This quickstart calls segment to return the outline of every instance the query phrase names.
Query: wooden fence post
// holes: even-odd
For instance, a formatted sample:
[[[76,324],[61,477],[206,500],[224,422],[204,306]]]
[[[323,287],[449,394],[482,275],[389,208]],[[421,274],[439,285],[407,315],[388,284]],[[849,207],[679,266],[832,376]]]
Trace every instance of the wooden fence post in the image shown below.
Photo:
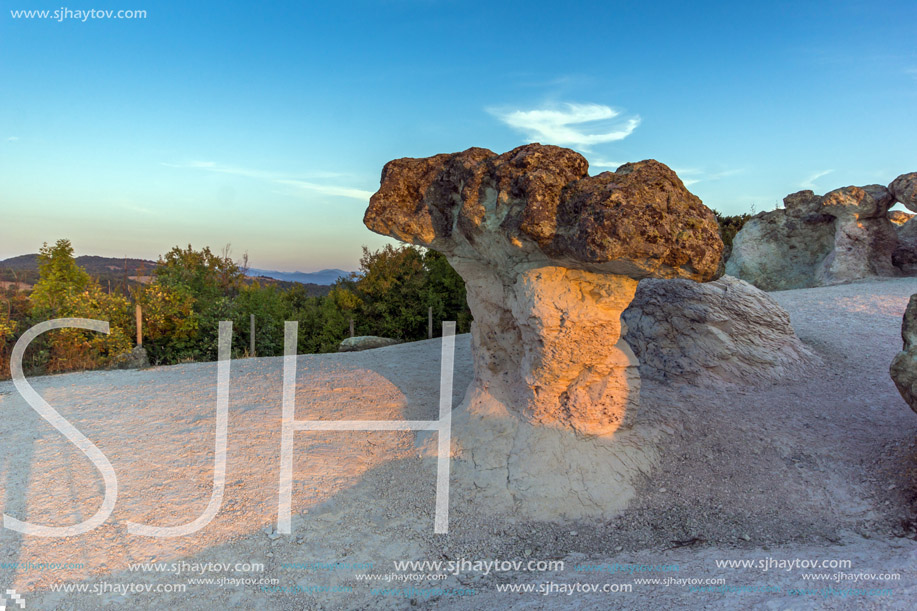
[[[138,303],[135,310],[136,328],[136,346],[142,346],[142,314],[141,305]]]
[[[433,309],[431,305],[428,309],[428,339],[433,339]]]
[[[250,356],[255,358],[255,315],[251,313],[250,318]]]

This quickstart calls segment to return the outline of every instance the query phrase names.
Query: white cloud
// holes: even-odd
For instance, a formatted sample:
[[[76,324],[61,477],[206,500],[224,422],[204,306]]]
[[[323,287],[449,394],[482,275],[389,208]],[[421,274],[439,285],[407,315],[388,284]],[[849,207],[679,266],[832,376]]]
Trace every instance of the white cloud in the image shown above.
[[[704,180],[699,176],[703,175],[703,171],[699,169],[693,168],[677,169],[672,167],[672,169],[679,177],[684,185],[688,187]],[[687,178],[690,176],[695,176],[695,178]]]
[[[557,107],[529,110],[515,110],[503,111],[490,109],[489,112],[514,129],[524,134],[527,140],[587,150],[597,144],[619,141],[631,135],[641,122],[640,116],[635,116],[622,121],[613,122],[622,113],[607,106],[596,104],[581,104],[567,103]]]
[[[601,159],[597,159],[590,162],[590,168],[605,168],[615,170],[626,162],[613,161]]]
[[[828,170],[821,171],[813,174],[798,185],[804,189],[814,190],[817,188],[815,183],[818,179],[827,175],[833,172],[833,168]]]
[[[368,200],[373,194],[372,192],[348,187],[318,184],[306,181],[287,179],[275,181],[281,184],[287,185],[328,195],[344,197],[361,200]]]
[[[16,136],[11,136],[6,139],[7,142],[15,142],[20,140],[20,138]]]
[[[326,195],[342,197],[366,201],[374,194],[369,191],[344,186],[323,184],[285,177],[274,173],[231,166],[224,166],[212,161],[200,161],[196,160],[181,164],[176,164],[163,162],[160,164],[167,167],[178,168],[198,169],[211,172],[228,174],[267,181],[280,185],[289,186]],[[321,173],[317,176],[329,177],[342,175],[329,173]]]

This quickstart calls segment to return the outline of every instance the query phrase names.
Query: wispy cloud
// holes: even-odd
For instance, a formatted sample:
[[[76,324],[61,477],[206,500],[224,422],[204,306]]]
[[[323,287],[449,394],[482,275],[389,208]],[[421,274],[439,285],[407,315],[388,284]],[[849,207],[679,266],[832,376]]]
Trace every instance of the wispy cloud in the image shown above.
[[[916,80],[917,80],[917,67],[912,67],[904,70],[905,73],[909,75]]]
[[[671,168],[680,178],[685,186],[688,187],[703,180],[702,175],[705,173],[701,170],[696,168]]]
[[[565,103],[555,107],[527,110],[509,110],[489,109],[488,111],[510,127],[522,133],[528,140],[576,148],[587,151],[594,145],[622,140],[632,134],[642,121],[638,115],[625,119],[621,118],[621,112],[605,105]]]
[[[828,170],[820,171],[813,174],[804,180],[799,186],[805,189],[815,190],[817,188],[815,183],[818,179],[827,175],[833,172],[833,168]]]
[[[7,137],[6,140],[8,142],[15,142],[20,140],[21,139],[17,136],[9,136],[11,137]]]
[[[364,201],[368,200],[372,196],[372,192],[345,186],[324,184],[287,177],[275,173],[239,167],[222,165],[215,162],[194,160],[186,163],[177,164],[162,162],[161,165],[174,168],[198,169],[216,173],[221,173],[267,181],[278,185],[289,186],[326,195],[342,197]],[[339,177],[344,175],[324,172],[317,175],[320,177]]]
[[[373,194],[372,192],[353,188],[329,185],[324,185],[306,181],[289,179],[276,180],[277,183],[291,186],[328,195],[344,197],[361,200],[362,201],[368,200]]]
[[[622,162],[602,159],[595,159],[594,161],[590,161],[590,168],[602,168],[611,169],[615,170],[626,162]]]

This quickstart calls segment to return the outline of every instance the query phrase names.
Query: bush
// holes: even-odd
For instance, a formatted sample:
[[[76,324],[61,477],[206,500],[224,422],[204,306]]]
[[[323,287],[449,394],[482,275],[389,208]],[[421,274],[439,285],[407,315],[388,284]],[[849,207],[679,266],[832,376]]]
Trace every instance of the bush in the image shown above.
[[[744,225],[752,216],[751,214],[744,214],[732,216],[725,216],[714,209],[714,213],[719,227],[720,236],[724,243],[723,260],[728,260],[731,254],[734,237],[741,230]]]

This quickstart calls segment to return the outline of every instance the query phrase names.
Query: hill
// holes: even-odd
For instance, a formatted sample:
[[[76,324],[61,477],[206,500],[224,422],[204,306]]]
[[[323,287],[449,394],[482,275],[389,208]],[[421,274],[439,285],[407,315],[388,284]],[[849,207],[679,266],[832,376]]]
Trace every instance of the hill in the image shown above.
[[[291,282],[296,282],[306,284],[331,285],[335,283],[340,277],[347,277],[351,273],[340,269],[327,269],[316,272],[284,272],[272,270],[267,270],[251,268],[248,274],[255,275]]]
[[[149,283],[153,271],[157,265],[157,261],[134,258],[118,258],[89,255],[84,255],[75,258],[77,264],[84,269],[102,285],[117,289],[129,288]],[[303,284],[310,296],[318,296],[328,294],[331,285],[338,276],[349,274],[340,270],[325,270],[311,274],[299,272],[289,273],[250,269],[247,274],[248,280],[258,280],[262,285],[273,284],[282,289],[288,289],[297,284]],[[28,290],[39,280],[38,253],[17,256],[0,261],[0,288],[18,283],[21,289]]]

